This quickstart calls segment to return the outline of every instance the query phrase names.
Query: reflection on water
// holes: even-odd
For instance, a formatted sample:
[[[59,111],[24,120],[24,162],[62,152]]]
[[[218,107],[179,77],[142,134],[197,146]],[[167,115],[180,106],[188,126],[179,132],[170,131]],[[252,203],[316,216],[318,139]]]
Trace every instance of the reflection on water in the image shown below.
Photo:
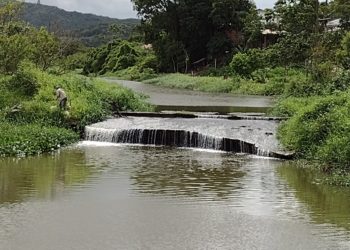
[[[246,174],[240,168],[241,163],[239,158],[229,157],[215,153],[183,150],[175,155],[173,150],[156,150],[159,151],[153,154],[148,153],[143,155],[142,163],[135,167],[131,175],[132,180],[134,180],[134,184],[139,192],[146,193],[195,197],[202,197],[210,199],[224,199],[230,197],[235,190],[241,188],[240,179]]]
[[[59,154],[21,159],[6,158],[0,161],[0,249],[206,249],[349,249],[350,190],[311,184],[309,180],[310,175],[307,171],[293,167],[293,163],[287,163],[271,159],[254,158],[242,155],[238,156],[233,154],[172,148],[126,146],[107,144],[95,144],[86,146],[82,145],[74,148],[63,150]]]
[[[273,107],[273,97],[259,96],[234,95],[219,93],[209,93],[187,90],[166,88],[132,81],[118,80],[111,78],[105,78],[108,82],[121,85],[125,87],[130,88],[136,92],[149,96],[149,102],[156,106],[157,111],[169,110],[173,110],[177,111],[182,110],[186,111],[227,113],[232,112],[266,112],[268,108]],[[179,106],[180,103],[183,106]]]
[[[344,228],[350,231],[350,192],[349,188],[336,187],[332,186],[320,185],[312,182],[314,178],[314,173],[307,169],[297,169],[293,167],[293,163],[285,163],[282,167],[278,168],[278,172],[283,179],[287,180],[289,186],[295,190],[295,195],[298,200],[306,205],[312,220],[319,224],[333,224]]]
[[[64,187],[85,182],[93,170],[85,160],[85,153],[77,150],[74,154],[65,152],[61,154],[51,155],[44,155],[39,157],[17,158],[6,158],[0,159],[0,203],[9,203],[20,202],[29,197],[34,197],[46,199],[53,199],[58,191]]]

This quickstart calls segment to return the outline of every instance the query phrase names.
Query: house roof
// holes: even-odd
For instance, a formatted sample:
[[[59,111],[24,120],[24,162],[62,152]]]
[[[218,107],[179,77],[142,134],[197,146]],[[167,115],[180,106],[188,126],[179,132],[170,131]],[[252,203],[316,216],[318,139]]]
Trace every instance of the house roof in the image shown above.
[[[340,23],[341,19],[333,19],[335,20],[328,21],[326,25],[328,29],[329,28],[336,28],[340,26]]]
[[[274,35],[281,33],[277,31],[273,31],[270,29],[266,29],[262,31],[262,34],[265,35],[273,34]]]

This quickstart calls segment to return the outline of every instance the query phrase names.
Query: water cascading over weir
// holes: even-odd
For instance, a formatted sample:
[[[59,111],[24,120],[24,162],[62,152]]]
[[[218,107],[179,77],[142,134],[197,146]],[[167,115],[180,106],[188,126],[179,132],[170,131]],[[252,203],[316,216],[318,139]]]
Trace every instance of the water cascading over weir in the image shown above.
[[[197,148],[249,154],[286,159],[292,158],[290,154],[282,151],[275,136],[277,125],[276,121],[259,121],[212,119],[158,118],[136,117],[130,117],[128,118],[122,118],[110,119],[104,122],[94,124],[85,128],[85,139],[91,141],[110,142],[114,143],[135,144],[192,148]]]

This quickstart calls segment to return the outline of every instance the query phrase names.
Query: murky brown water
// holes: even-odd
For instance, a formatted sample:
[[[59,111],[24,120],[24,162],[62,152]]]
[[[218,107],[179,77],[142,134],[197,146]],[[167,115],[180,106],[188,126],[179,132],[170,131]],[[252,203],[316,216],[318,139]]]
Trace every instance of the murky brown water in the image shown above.
[[[208,93],[196,91],[166,88],[132,81],[119,80],[112,78],[105,78],[109,83],[118,84],[131,89],[136,92],[149,96],[149,102],[156,106],[156,111],[162,111],[166,110],[179,111],[208,112],[230,113],[231,112],[265,112],[273,106],[273,97],[259,96],[237,95],[217,93]]]
[[[310,182],[310,173],[304,170],[294,168],[292,163],[274,160],[207,151],[198,151],[182,149],[137,147],[99,144],[90,142],[70,149],[62,150],[59,154],[21,159],[1,159],[0,167],[0,249],[36,249],[184,249],[350,249],[350,189],[321,186]]]

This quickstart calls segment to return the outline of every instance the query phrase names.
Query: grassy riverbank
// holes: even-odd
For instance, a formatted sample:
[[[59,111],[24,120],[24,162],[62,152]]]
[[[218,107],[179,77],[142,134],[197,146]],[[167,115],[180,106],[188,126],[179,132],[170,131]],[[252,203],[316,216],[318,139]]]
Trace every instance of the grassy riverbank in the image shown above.
[[[300,85],[287,95],[282,95],[273,111],[274,115],[290,117],[280,126],[278,134],[280,140],[284,146],[296,152],[299,159],[306,159],[312,161],[311,167],[320,170],[326,174],[325,181],[331,184],[350,186],[350,147],[349,149],[350,135],[350,74],[346,71],[336,74],[327,81],[318,83],[310,82],[306,85]]]
[[[59,75],[55,75],[44,72],[29,64],[23,64],[18,71],[18,72],[11,76],[0,76],[0,126],[2,132],[0,136],[0,155],[27,155],[50,151],[73,142],[79,139],[79,135],[86,125],[103,120],[117,110],[151,110],[150,106],[144,102],[140,96],[127,89],[115,85],[111,85],[99,80],[73,74]],[[63,112],[57,109],[57,104],[54,94],[54,85],[60,85],[67,92],[69,99],[69,112]]]
[[[350,158],[350,149],[347,144],[350,140],[350,103],[349,99],[350,93],[347,91],[325,96],[317,96],[306,98],[301,98],[291,97],[280,100],[274,112],[279,115],[285,115],[290,116],[290,119],[283,123],[279,131],[279,138],[284,145],[297,152],[299,157],[309,159],[317,160],[331,168],[336,169],[340,168],[349,172]]]
[[[79,139],[79,135],[71,130],[57,127],[50,126],[50,127],[38,124],[30,124],[20,125],[12,123],[6,122],[2,122],[0,125],[0,130],[2,131],[0,135],[0,156],[13,155],[22,156],[36,154],[44,152],[48,152],[53,151],[63,146],[65,146],[78,140]]]
[[[268,96],[273,95],[281,95],[292,86],[299,82],[305,82],[308,78],[303,71],[295,70],[286,70],[283,68],[276,68],[274,69],[269,69],[259,70],[253,73],[251,78],[244,78],[237,75],[230,75],[224,78],[223,76],[214,76],[210,74],[202,76],[193,76],[186,74],[168,74],[160,75],[157,77],[142,81],[145,83],[164,87],[185,89],[202,91],[206,92],[217,93],[247,94],[252,95],[264,95]]]

